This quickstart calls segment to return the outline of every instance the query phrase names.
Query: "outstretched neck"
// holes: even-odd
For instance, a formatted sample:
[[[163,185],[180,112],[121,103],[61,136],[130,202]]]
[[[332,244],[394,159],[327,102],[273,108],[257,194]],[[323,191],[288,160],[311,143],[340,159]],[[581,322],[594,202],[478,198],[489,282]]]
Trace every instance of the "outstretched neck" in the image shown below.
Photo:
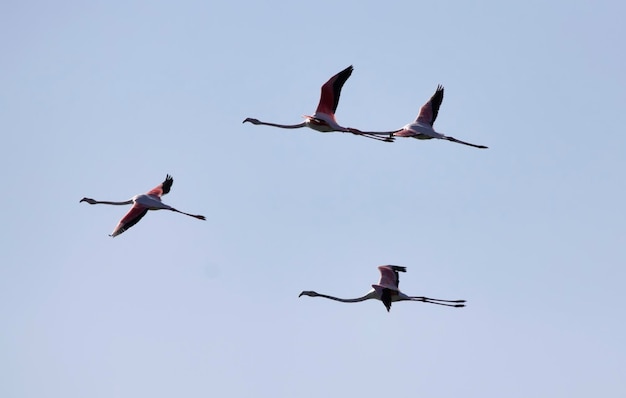
[[[294,129],[301,128],[305,126],[305,123],[303,123],[292,125],[287,125],[279,124],[268,122],[260,122],[258,124],[276,127],[287,129]]]
[[[341,302],[350,303],[365,301],[366,300],[375,298],[373,294],[369,293],[361,297],[357,298],[349,299],[345,299],[331,296],[317,293],[317,297],[321,297]]]
[[[119,205],[126,205],[133,204],[133,200],[132,199],[130,200],[118,202],[114,201],[99,201],[92,199],[88,198],[84,198],[79,202],[86,202],[90,204],[98,204]]]
[[[109,201],[98,201],[95,203],[100,204],[119,205],[128,205],[133,203],[133,201],[132,200],[128,200],[126,201],[119,202]]]
[[[264,125],[282,128],[288,129],[292,129],[301,128],[306,126],[305,122],[299,124],[293,125],[286,125],[274,123],[260,121],[260,120],[252,118],[247,118],[242,122],[244,123],[248,122],[253,124],[256,125]]]

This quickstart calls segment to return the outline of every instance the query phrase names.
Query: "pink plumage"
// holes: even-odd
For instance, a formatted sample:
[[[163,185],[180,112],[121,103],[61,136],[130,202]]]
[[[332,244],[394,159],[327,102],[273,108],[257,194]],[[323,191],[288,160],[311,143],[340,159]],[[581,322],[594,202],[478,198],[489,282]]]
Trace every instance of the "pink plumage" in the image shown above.
[[[167,194],[170,190],[173,183],[173,178],[169,175],[167,175],[166,178],[163,183],[160,184],[146,193],[148,195],[155,196],[160,200],[160,196]]]
[[[133,206],[127,213],[119,222],[111,234],[112,238],[119,235],[128,229],[133,226],[143,218],[147,213],[149,209],[135,202]]]
[[[381,275],[378,285],[371,285],[374,287],[384,288],[399,291],[399,277],[398,272],[406,272],[406,267],[403,267],[391,265],[384,265],[378,267]]]
[[[442,103],[444,92],[444,88],[439,84],[436,91],[433,95],[420,109],[416,122],[427,124],[431,126],[433,125],[437,117],[439,109]]]
[[[422,106],[416,119],[413,123],[408,124],[401,129],[391,134],[395,137],[410,137],[421,140],[442,139],[477,148],[486,149],[487,147],[482,145],[478,145],[459,140],[453,137],[442,134],[434,130],[433,125],[437,117],[439,109],[442,103],[444,92],[444,88],[439,84],[436,91],[428,101]]]
[[[377,140],[387,142],[393,142],[392,132],[378,133],[371,133],[363,132],[357,129],[340,126],[335,117],[335,113],[337,109],[342,88],[346,81],[351,75],[353,71],[353,66],[349,66],[330,78],[327,82],[322,85],[320,100],[314,115],[304,115],[304,122],[296,124],[281,124],[261,121],[255,118],[249,118],[244,119],[243,123],[249,122],[255,125],[264,125],[286,129],[295,129],[307,127],[317,131],[325,133],[332,132],[339,132],[350,133]],[[378,135],[385,135],[385,138]]]
[[[166,204],[162,203],[161,196],[167,194],[170,190],[173,183],[173,178],[168,174],[165,180],[160,184],[149,191],[145,194],[136,195],[130,200],[118,202],[112,201],[99,201],[89,198],[84,198],[79,202],[86,202],[91,204],[127,205],[132,204],[132,207],[119,222],[110,236],[114,237],[119,235],[137,223],[146,215],[149,210],[168,210],[196,218],[205,221],[205,217],[201,215],[195,215],[180,211]]]
[[[320,100],[316,112],[326,114],[330,116],[334,119],[334,115],[336,111],[339,101],[342,87],[353,72],[353,66],[349,66],[329,79],[322,87]]]

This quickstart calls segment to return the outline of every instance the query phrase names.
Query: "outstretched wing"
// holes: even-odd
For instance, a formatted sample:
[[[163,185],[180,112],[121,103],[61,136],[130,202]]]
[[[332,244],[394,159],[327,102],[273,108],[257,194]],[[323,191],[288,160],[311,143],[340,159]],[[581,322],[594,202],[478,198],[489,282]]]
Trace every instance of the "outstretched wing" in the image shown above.
[[[392,304],[392,299],[393,291],[389,289],[385,288],[382,291],[381,296],[381,300],[385,306],[388,312],[390,311]]]
[[[353,72],[353,67],[352,65],[330,78],[321,88],[321,97],[316,112],[324,113],[332,115],[336,112],[342,87]]]
[[[170,190],[173,183],[173,178],[168,174],[167,176],[166,174],[166,179],[159,185],[151,190],[147,192],[147,195],[152,195],[160,197],[165,194],[169,193]]]
[[[428,102],[425,103],[420,109],[419,115],[416,120],[417,122],[429,124],[431,126],[433,125],[437,117],[439,109],[443,99],[444,92],[444,88],[439,84],[436,91],[433,95]]]
[[[121,234],[133,226],[138,222],[145,216],[149,209],[135,203],[129,211],[119,222],[111,234],[112,237],[114,237]]]
[[[378,268],[381,274],[381,277],[379,283],[380,286],[390,289],[393,289],[397,290],[399,285],[399,276],[398,272],[406,272],[406,267],[399,266],[393,265],[385,265],[383,266],[379,266]]]

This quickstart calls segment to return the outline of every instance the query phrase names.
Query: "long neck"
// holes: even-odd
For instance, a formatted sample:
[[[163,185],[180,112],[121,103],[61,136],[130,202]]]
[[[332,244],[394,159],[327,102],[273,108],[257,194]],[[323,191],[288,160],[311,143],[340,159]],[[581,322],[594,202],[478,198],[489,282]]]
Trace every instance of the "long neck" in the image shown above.
[[[257,124],[264,125],[282,128],[287,129],[295,129],[304,127],[307,125],[304,123],[302,123],[294,125],[286,125],[273,123],[267,122],[263,122],[259,121],[260,122],[254,124]]]
[[[303,123],[292,125],[285,125],[270,123],[263,123],[263,124],[276,127],[288,129],[295,129],[305,127],[305,126],[307,124]]]
[[[94,201],[93,204],[100,204],[117,205],[128,205],[133,203],[132,199],[127,201],[120,202],[106,201]]]
[[[375,298],[373,293],[371,292],[363,296],[358,298],[350,299],[345,299],[317,293],[317,297],[321,297],[341,302],[350,303],[365,301],[366,300]]]

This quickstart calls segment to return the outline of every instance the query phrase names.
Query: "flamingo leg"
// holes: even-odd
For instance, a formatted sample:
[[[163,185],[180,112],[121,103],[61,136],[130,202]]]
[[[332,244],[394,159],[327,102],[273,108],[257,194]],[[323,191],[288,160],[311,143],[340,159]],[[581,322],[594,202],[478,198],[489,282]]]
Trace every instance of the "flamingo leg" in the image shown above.
[[[445,300],[446,302],[442,302],[432,301],[430,299],[423,297],[413,297],[412,296],[411,301],[418,301],[426,303],[439,305],[453,307],[463,307],[466,305],[464,304],[453,304],[445,303],[448,302],[452,302],[450,303],[460,302],[464,302],[464,300],[452,301]]]
[[[408,297],[413,301],[419,301],[427,303],[447,306],[456,307],[464,307],[466,300],[450,300],[436,299],[427,297],[419,296]]]
[[[348,132],[368,138],[374,139],[385,142],[394,142],[395,138],[392,135],[397,131],[381,132],[364,132],[359,130],[355,128],[348,128],[347,131]],[[388,137],[381,137],[386,136]]]
[[[189,216],[202,220],[206,220],[205,216],[199,215],[195,215],[180,211],[176,209],[172,208],[170,208],[170,210],[175,212]]]
[[[476,148],[485,149],[489,148],[487,146],[479,145],[474,144],[459,140],[452,137],[446,136],[442,138],[444,139],[453,142],[466,145],[469,146],[475,147]]]
[[[365,133],[352,133],[366,138],[369,138],[377,140],[384,142],[394,142],[394,138],[392,137],[385,137],[385,138],[374,135],[370,135]]]
[[[463,303],[467,301],[465,300],[450,300],[438,299],[421,296],[411,296],[408,298],[415,299],[423,300],[436,301],[452,303]]]

